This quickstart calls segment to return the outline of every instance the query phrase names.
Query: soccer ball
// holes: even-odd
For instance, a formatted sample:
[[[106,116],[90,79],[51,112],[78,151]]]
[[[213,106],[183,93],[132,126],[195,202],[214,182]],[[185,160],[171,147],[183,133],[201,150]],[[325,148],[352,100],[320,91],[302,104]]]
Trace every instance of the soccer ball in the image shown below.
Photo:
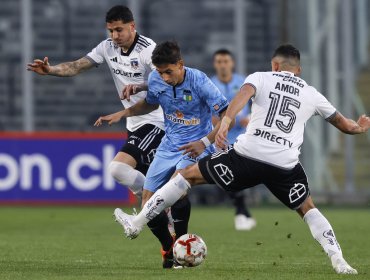
[[[202,238],[194,234],[185,234],[176,240],[173,248],[173,252],[175,260],[181,265],[189,267],[192,267],[200,265],[206,257],[207,253],[207,247],[205,243]]]

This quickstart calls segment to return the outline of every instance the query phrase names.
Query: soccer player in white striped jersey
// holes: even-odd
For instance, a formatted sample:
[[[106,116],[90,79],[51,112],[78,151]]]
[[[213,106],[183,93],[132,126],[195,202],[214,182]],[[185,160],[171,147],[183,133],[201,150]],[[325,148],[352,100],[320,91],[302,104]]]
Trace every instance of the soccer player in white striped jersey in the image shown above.
[[[135,216],[125,214],[121,215],[124,221],[124,226],[127,237],[133,238],[137,237],[145,224],[163,209],[170,206],[187,193],[191,186],[205,183],[216,184],[228,191],[238,191],[258,185],[263,184],[285,205],[299,214],[307,224],[314,239],[316,239],[330,259],[333,269],[339,274],[357,274],[357,270],[351,267],[345,260],[340,246],[333,229],[329,222],[315,206],[311,197],[307,177],[299,160],[300,148],[303,142],[304,130],[307,121],[314,115],[319,115],[345,134],[357,134],[366,133],[370,127],[370,118],[363,115],[356,121],[347,118],[337,111],[324,96],[298,76],[301,72],[299,51],[291,45],[283,45],[276,49],[271,62],[272,72],[257,72],[247,77],[239,92],[231,102],[221,122],[220,128],[216,136],[216,145],[220,148],[225,150],[203,158],[197,163],[183,170],[160,189],[146,203],[139,214]],[[252,116],[247,131],[239,136],[233,148],[226,149],[227,134],[231,122],[252,97]]]
[[[29,70],[41,75],[49,75],[61,77],[71,77],[98,66],[104,62],[108,64],[111,73],[119,96],[123,96],[124,90],[132,90],[132,85],[140,85],[146,82],[149,74],[154,68],[151,59],[152,52],[156,45],[154,41],[137,33],[132,12],[126,6],[114,6],[106,13],[106,27],[109,32],[110,37],[99,44],[85,56],[75,61],[62,63],[54,66],[50,65],[46,56],[43,61],[38,59],[27,65]],[[164,133],[163,114],[161,108],[145,115],[127,118],[128,139],[108,167],[111,174],[117,182],[130,188],[133,193],[141,197],[145,174]],[[146,97],[146,91],[142,91],[127,100],[120,100],[125,108],[130,107]]]

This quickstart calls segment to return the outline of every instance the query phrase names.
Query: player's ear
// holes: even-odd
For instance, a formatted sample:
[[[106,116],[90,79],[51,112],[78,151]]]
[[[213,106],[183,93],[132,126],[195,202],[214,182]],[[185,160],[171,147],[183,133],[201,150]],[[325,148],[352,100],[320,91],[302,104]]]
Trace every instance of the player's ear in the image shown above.
[[[130,29],[133,33],[135,31],[136,27],[135,23],[133,20],[130,24]]]
[[[273,72],[274,72],[278,71],[279,67],[279,65],[275,60],[271,60],[271,68]]]
[[[302,71],[302,67],[300,65],[297,70],[296,76],[300,76],[300,75]]]
[[[184,62],[182,59],[178,61],[177,64],[181,70],[184,66]]]

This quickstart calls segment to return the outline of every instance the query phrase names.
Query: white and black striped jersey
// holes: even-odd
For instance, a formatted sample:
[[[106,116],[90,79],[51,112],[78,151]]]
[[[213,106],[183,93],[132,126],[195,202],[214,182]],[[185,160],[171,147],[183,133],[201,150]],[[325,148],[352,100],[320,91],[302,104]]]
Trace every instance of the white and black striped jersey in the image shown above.
[[[129,50],[125,52],[110,39],[107,39],[103,41],[89,53],[87,54],[87,58],[96,64],[101,64],[105,61],[108,65],[112,74],[118,94],[120,94],[125,86],[129,84],[141,84],[147,81],[148,76],[151,71],[155,69],[151,60],[152,53],[156,45],[154,41],[149,38],[143,36],[136,33],[135,39]],[[146,115],[131,117],[127,118],[127,129],[130,131],[134,131],[143,125],[149,123],[164,129],[162,108],[158,108],[158,109]],[[122,100],[122,103],[125,108],[129,108],[146,97],[147,92],[141,92],[130,97],[130,101]]]
[[[328,100],[313,87],[309,85],[302,79],[289,72],[284,71],[282,72],[257,72],[247,77],[243,85],[248,84],[255,88],[255,94],[252,100],[252,109],[251,118],[246,133],[242,134],[238,137],[234,147],[236,152],[244,156],[286,169],[291,169],[298,163],[299,159],[300,149],[303,142],[304,130],[306,123],[311,116],[318,115],[328,120],[335,115],[336,110]]]

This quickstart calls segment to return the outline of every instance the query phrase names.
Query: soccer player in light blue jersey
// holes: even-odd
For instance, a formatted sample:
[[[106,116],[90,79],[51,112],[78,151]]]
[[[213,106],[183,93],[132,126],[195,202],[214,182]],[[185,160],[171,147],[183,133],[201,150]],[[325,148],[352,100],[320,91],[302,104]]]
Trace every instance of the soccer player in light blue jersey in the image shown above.
[[[219,127],[219,123],[213,128],[212,121],[212,115],[223,116],[228,106],[227,99],[204,73],[196,69],[185,67],[181,55],[180,49],[176,42],[164,42],[155,48],[152,55],[152,61],[156,68],[150,75],[148,81],[148,86],[137,87],[133,92],[148,89],[146,98],[142,101],[131,107],[119,112],[98,119],[94,125],[100,126],[104,120],[110,124],[120,121],[123,117],[127,117],[145,114],[154,110],[161,106],[164,112],[165,126],[165,135],[155,154],[154,160],[150,166],[145,180],[142,201],[142,205],[175,174],[186,167],[195,163],[200,159],[215,151],[212,144]],[[158,213],[154,210],[149,216],[157,216],[148,225],[160,241],[162,245],[163,268],[172,268],[173,260],[172,248],[173,240],[167,226],[168,218],[164,212]],[[170,208],[174,224],[174,229],[177,237],[187,233],[190,214],[190,201],[186,195]],[[117,221],[123,226],[121,217],[122,209],[116,209],[114,213]],[[160,200],[155,203],[160,205]]]
[[[218,49],[213,56],[213,63],[215,74],[211,79],[213,83],[217,86],[230,103],[235,96],[244,82],[245,76],[238,74],[234,72],[235,64],[233,55],[228,49]],[[227,192],[235,207],[235,213],[234,224],[236,230],[250,230],[256,226],[256,220],[251,215],[245,203],[245,192],[241,191],[241,192]],[[229,144],[234,144],[238,135],[245,133],[249,121],[250,115],[251,102],[247,102],[249,103],[236,115],[234,128],[230,129],[227,137]],[[214,117],[214,122],[220,120],[216,117]]]

